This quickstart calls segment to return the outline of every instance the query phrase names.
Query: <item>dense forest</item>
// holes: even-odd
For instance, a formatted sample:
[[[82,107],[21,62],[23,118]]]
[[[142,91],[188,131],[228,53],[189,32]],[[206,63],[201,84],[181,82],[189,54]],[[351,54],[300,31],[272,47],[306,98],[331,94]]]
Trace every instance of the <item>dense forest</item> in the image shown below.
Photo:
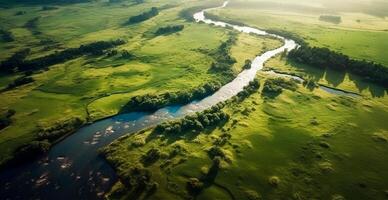
[[[315,67],[324,68],[328,67],[335,70],[346,71],[359,75],[368,81],[376,83],[388,88],[388,68],[385,66],[371,62],[363,60],[354,60],[343,54],[332,51],[327,48],[309,47],[303,44],[302,46],[289,52],[288,58],[299,63],[307,64]]]
[[[84,45],[77,48],[71,48],[45,56],[30,60],[26,60],[26,58],[30,53],[30,49],[25,49],[20,51],[16,53],[6,60],[0,63],[0,72],[5,73],[23,72],[28,71],[33,71],[47,68],[49,66],[60,63],[85,55],[100,55],[104,54],[105,49],[106,50],[125,43],[125,41],[118,39],[119,40],[107,41],[100,41]]]
[[[133,16],[129,18],[128,23],[129,24],[133,24],[142,22],[147,20],[158,15],[159,13],[159,12],[158,8],[154,7],[153,7],[148,11],[144,12],[139,15]]]

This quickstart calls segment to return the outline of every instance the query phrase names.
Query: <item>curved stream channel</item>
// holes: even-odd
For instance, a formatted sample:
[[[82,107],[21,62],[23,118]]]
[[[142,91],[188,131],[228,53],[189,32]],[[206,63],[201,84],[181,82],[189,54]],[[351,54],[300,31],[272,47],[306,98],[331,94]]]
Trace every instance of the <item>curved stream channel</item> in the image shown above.
[[[272,35],[260,30],[254,28],[248,27],[237,26],[222,22],[214,21],[205,18],[203,10],[193,15],[196,21],[223,27],[229,26],[241,32],[262,35],[270,35],[284,40],[284,45],[277,49],[269,51],[254,59],[251,69],[243,71],[231,82],[227,84],[212,95],[199,101],[195,101],[183,106],[169,106],[152,113],[145,113],[137,112],[119,115],[93,123],[82,128],[53,147],[48,154],[33,162],[16,168],[9,169],[0,173],[0,199],[7,199],[92,199],[103,198],[104,193],[113,185],[117,178],[113,170],[104,159],[98,156],[98,149],[107,145],[119,137],[127,133],[132,133],[157,124],[168,119],[177,118],[206,109],[218,103],[226,100],[234,96],[253,80],[257,72],[263,68],[264,62],[286,49],[290,50],[296,48],[297,44],[293,41],[276,35]],[[298,77],[278,74],[280,76],[287,76],[295,79],[302,80]],[[343,94],[335,90],[331,89],[329,93]],[[226,1],[221,7],[213,8],[212,9],[222,8],[226,6]]]

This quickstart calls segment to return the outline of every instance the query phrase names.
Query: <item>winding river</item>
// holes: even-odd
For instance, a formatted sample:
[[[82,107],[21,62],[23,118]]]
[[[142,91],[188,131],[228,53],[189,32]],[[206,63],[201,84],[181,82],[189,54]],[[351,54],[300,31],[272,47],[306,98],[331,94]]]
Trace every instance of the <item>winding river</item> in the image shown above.
[[[250,69],[242,72],[231,82],[225,85],[218,91],[212,95],[199,101],[195,101],[183,106],[169,106],[152,113],[133,112],[133,113],[119,115],[85,126],[53,147],[48,154],[31,163],[15,168],[4,171],[0,173],[0,195],[1,199],[95,199],[103,198],[104,193],[112,186],[117,179],[113,169],[107,164],[105,160],[98,155],[98,149],[107,145],[119,137],[127,133],[132,133],[157,124],[163,121],[184,116],[192,113],[201,111],[234,96],[253,80],[257,72],[263,68],[264,63],[272,57],[282,52],[286,49],[290,50],[296,48],[297,44],[294,41],[253,28],[244,26],[238,26],[222,22],[214,21],[205,18],[204,14],[206,10],[193,14],[196,21],[223,27],[233,27],[235,30],[246,33],[251,33],[259,35],[270,35],[283,40],[285,44],[281,47],[267,52],[255,58]],[[226,1],[221,7],[213,8],[212,9],[222,8],[226,6]],[[298,79],[300,77],[292,77],[291,78]]]

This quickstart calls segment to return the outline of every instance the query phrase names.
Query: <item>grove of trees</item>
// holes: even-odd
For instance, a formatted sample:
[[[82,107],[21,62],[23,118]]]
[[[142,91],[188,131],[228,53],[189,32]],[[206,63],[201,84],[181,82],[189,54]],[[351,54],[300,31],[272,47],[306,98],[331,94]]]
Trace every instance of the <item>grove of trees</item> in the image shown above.
[[[11,73],[19,71],[19,72],[32,71],[43,69],[47,68],[52,65],[61,63],[84,55],[102,55],[106,50],[125,43],[125,41],[120,39],[109,41],[100,41],[84,45],[77,48],[71,48],[45,56],[29,60],[26,60],[26,58],[30,53],[30,49],[27,49],[17,52],[6,60],[0,63],[0,72],[5,73]]]
[[[230,50],[232,46],[236,41],[236,38],[233,34],[228,40],[224,42],[219,46],[217,50],[212,56],[215,60],[212,64],[210,70],[211,71],[219,73],[223,73],[225,75],[229,76],[233,76],[232,65],[237,62],[236,61],[233,57],[230,56]]]
[[[155,131],[161,134],[179,134],[191,130],[196,131],[200,131],[207,127],[218,125],[219,123],[227,121],[229,119],[229,115],[222,110],[224,104],[220,103],[202,112],[199,112],[193,115],[190,115],[178,120],[172,121],[164,122],[156,126]]]
[[[288,58],[299,63],[301,63],[324,69],[328,67],[335,70],[346,71],[356,74],[360,76],[365,80],[379,84],[388,89],[388,67],[373,62],[362,60],[355,60],[350,58],[344,54],[332,51],[327,48],[309,47],[305,45],[300,46],[300,47],[289,52]]]
[[[171,26],[168,26],[159,28],[155,33],[156,35],[160,35],[169,34],[181,31],[184,29],[184,25],[175,25]]]
[[[148,11],[144,12],[139,15],[133,16],[129,18],[128,23],[129,24],[133,24],[142,22],[147,20],[158,15],[159,13],[159,12],[158,8],[154,7],[153,7]]]
[[[215,81],[213,82],[207,83],[194,89],[183,91],[173,92],[169,92],[162,94],[156,95],[146,94],[148,95],[138,96],[132,97],[128,102],[122,109],[121,112],[140,111],[154,111],[160,108],[164,107],[168,105],[179,104],[186,104],[192,101],[197,99],[201,99],[215,92],[221,87],[221,83]]]

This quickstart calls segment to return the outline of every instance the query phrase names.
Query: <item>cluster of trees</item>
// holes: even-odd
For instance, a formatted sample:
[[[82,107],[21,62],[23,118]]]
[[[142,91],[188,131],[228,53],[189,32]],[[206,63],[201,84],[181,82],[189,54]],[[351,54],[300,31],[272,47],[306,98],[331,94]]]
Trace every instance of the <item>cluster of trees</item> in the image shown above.
[[[142,22],[147,20],[158,15],[159,13],[159,12],[158,8],[154,7],[152,7],[151,10],[147,11],[148,12],[143,12],[142,14],[130,17],[128,21],[128,24],[133,24]]]
[[[214,81],[214,82],[207,83],[197,88],[191,90],[174,92],[170,92],[158,95],[152,95],[148,94],[143,96],[138,96],[132,97],[126,105],[122,108],[121,112],[142,111],[154,111],[158,109],[169,105],[178,104],[185,104],[197,99],[201,99],[213,93],[218,90],[222,85],[218,82]]]
[[[11,32],[10,32],[6,30],[0,29],[0,33],[2,41],[7,42],[13,42],[15,40]]]
[[[51,127],[45,128],[40,128],[37,134],[37,139],[29,143],[22,146],[16,150],[14,158],[7,164],[17,164],[25,162],[35,158],[40,155],[44,153],[48,152],[53,143],[58,140],[65,135],[70,133],[76,130],[81,127],[84,123],[80,118],[74,118],[67,121],[59,122],[55,125]]]
[[[35,81],[32,77],[28,76],[24,76],[20,77],[16,79],[11,83],[7,86],[6,90],[9,90],[19,86],[34,82]]]
[[[100,41],[84,45],[82,45],[78,48],[70,48],[60,52],[56,52],[52,54],[42,57],[30,60],[26,60],[26,57],[30,54],[30,49],[27,49],[17,52],[8,59],[0,63],[0,72],[7,73],[12,73],[18,71],[32,71],[46,68],[49,66],[60,63],[79,57],[83,55],[102,55],[106,49],[109,49],[114,47],[125,43],[125,41],[120,39],[109,41]]]
[[[293,91],[295,91],[297,88],[297,82],[291,79],[292,80],[288,80],[281,78],[277,78],[273,79],[267,79],[263,87],[263,93],[266,95],[277,95],[281,93],[282,93],[283,89],[287,89]]]
[[[255,92],[260,88],[260,82],[259,80],[255,78],[254,80],[250,82],[247,86],[244,87],[242,91],[239,92],[236,96],[236,97],[240,99],[240,101],[246,98]]]
[[[155,193],[158,188],[158,184],[154,181],[152,179],[152,171],[139,165],[130,168],[128,171],[122,172],[119,175],[120,182],[124,184],[129,191],[125,191],[135,194],[136,196],[140,196],[143,192],[149,195]]]
[[[252,64],[252,61],[249,59],[245,60],[245,62],[243,68],[243,69],[247,70],[245,69],[250,69]]]
[[[19,66],[23,65],[27,56],[29,55],[30,51],[30,49],[25,49],[15,53],[9,58],[6,60],[1,62],[0,65],[0,72],[5,73],[10,73],[14,72],[17,68]]]
[[[338,24],[342,22],[341,16],[324,15],[323,16],[322,14],[319,18],[319,20],[332,23]]]
[[[164,122],[156,126],[155,131],[161,134],[165,133],[168,134],[180,134],[180,133],[192,130],[193,131],[200,131],[207,127],[218,125],[219,123],[227,121],[229,119],[229,115],[222,110],[224,104],[220,103],[202,112],[197,113],[193,115],[187,116],[181,119],[173,121]]]
[[[79,118],[71,118],[71,119],[64,121],[56,123],[54,126],[48,127],[41,127],[37,134],[38,138],[39,142],[40,141],[48,140],[50,142],[54,142],[59,139],[65,135],[74,131],[81,127],[84,123],[84,121]]]
[[[0,118],[0,130],[5,128],[11,124],[12,122],[11,117],[17,112],[14,110],[10,109],[3,113],[1,113]]]
[[[302,46],[289,52],[288,58],[297,62],[321,68],[329,67],[335,70],[339,70],[343,71],[346,70],[352,73],[359,75],[365,79],[365,80],[379,84],[387,88],[388,86],[388,67],[376,63],[363,60],[362,61],[350,59],[348,56],[332,51],[327,48],[309,47],[303,44]]]
[[[155,162],[161,157],[161,153],[160,150],[156,149],[157,148],[153,148],[151,149],[144,154],[141,158],[142,163],[145,165],[149,165]]]
[[[226,75],[231,75],[233,74],[232,67],[235,62],[236,64],[236,60],[232,57],[230,55],[230,50],[232,46],[236,42],[236,38],[233,34],[229,39],[221,44],[217,50],[212,56],[215,60],[212,64],[210,70],[214,72],[220,72],[225,74]]]
[[[184,29],[184,25],[174,25],[172,26],[168,26],[159,28],[155,33],[157,35],[169,34],[181,31]]]

